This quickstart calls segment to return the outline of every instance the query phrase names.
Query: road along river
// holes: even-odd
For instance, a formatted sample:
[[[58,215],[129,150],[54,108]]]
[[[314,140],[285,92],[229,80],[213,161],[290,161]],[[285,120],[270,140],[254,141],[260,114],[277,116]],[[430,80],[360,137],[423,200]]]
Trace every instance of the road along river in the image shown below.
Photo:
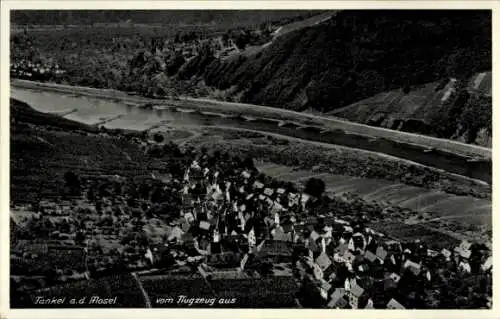
[[[256,130],[289,136],[306,140],[339,145],[386,154],[467,177],[483,181],[491,184],[491,160],[472,160],[467,157],[448,152],[393,140],[386,138],[375,138],[363,135],[348,133],[343,129],[327,128],[319,126],[310,126],[296,122],[288,121],[266,117],[246,116],[236,112],[232,113],[226,112],[222,113],[206,112],[188,107],[181,107],[169,105],[163,101],[156,101],[154,107],[141,108],[140,98],[123,96],[113,99],[58,92],[48,89],[33,89],[11,85],[11,97],[27,103],[39,111],[58,114],[66,118],[92,125],[101,124],[109,128],[119,128],[141,130],[148,129],[169,122],[178,125],[222,126]],[[182,101],[176,101],[178,105],[182,105]]]

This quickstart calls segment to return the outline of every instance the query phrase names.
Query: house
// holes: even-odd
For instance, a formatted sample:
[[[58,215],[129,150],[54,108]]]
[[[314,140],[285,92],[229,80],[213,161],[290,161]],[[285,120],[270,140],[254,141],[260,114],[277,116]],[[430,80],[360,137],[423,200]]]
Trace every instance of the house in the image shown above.
[[[251,173],[248,171],[246,170],[241,173],[241,174],[245,179],[249,179],[251,177]]]
[[[314,242],[320,238],[320,236],[316,231],[312,231],[309,237],[311,239],[313,240],[311,241],[315,241]]]
[[[482,271],[487,271],[491,269],[492,267],[492,256],[489,256],[486,260],[481,266]]]
[[[471,269],[470,265],[466,260],[462,260],[459,264],[458,267],[459,271],[463,272],[464,273],[471,273]]]
[[[396,309],[402,310],[406,308],[400,303],[393,298],[391,298],[387,305],[387,309]]]
[[[264,188],[264,184],[258,181],[255,181],[253,185],[253,187],[257,189],[261,189]]]
[[[376,255],[370,251],[366,250],[368,251],[365,251],[364,258],[369,262],[372,264],[375,264],[376,262],[380,262],[380,261]]]
[[[459,249],[464,251],[471,250],[472,244],[469,242],[465,240],[464,241],[463,240],[459,246]]]
[[[272,196],[274,194],[274,190],[270,188],[265,188],[264,190],[264,194],[267,196]]]
[[[344,309],[348,307],[349,303],[346,297],[347,297],[347,293],[345,289],[343,288],[336,288],[330,297],[330,300],[327,305],[328,308],[343,309]]]
[[[445,260],[449,260],[451,258],[452,254],[450,251],[444,248],[441,250],[441,254],[447,259]]]
[[[315,262],[320,268],[324,273],[332,264],[332,262],[325,252],[323,252],[316,258]]]
[[[331,291],[332,285],[325,280],[323,279],[321,279],[319,288],[320,290],[320,294],[325,300],[328,299],[328,296],[330,289]]]
[[[205,221],[200,221],[199,226],[200,229],[207,231],[210,229],[211,225],[209,222]]]
[[[364,293],[365,292],[364,289],[355,283],[355,284],[351,286],[349,292],[348,291],[349,297],[349,303],[353,309],[357,309]]]
[[[412,260],[406,260],[406,261],[403,266],[404,269],[408,269],[409,270],[416,276],[417,276],[420,274],[421,270],[421,265],[411,261]]]
[[[469,259],[471,255],[471,251],[469,250],[464,250],[460,248],[458,251],[459,256],[464,259]]]
[[[376,255],[377,257],[380,261],[383,264],[388,255],[388,253],[383,246],[378,246],[376,251]]]

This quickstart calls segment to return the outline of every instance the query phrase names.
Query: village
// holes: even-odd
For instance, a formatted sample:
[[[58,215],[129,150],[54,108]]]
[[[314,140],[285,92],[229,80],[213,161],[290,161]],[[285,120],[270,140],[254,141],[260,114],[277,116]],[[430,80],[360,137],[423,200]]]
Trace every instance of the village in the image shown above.
[[[464,241],[456,246],[438,251],[432,249],[432,243],[400,240],[366,226],[368,217],[355,211],[349,214],[339,213],[336,202],[323,195],[323,181],[311,178],[304,189],[271,178],[257,171],[251,158],[243,159],[205,150],[180,150],[174,143],[166,144],[173,168],[166,176],[155,176],[147,183],[137,184],[120,176],[111,176],[100,181],[80,179],[72,173],[65,174],[66,184],[61,198],[43,199],[32,205],[11,204],[11,285],[29,301],[41,295],[56,296],[66,289],[77,291],[86,282],[106,282],[106,278],[123,274],[129,281],[120,279],[118,284],[137,290],[142,304],[152,307],[173,306],[183,307],[190,305],[160,301],[174,299],[182,295],[191,298],[207,298],[213,296],[231,301],[225,306],[250,307],[288,307],[358,309],[405,309],[424,308],[487,307],[491,304],[491,251],[483,244]],[[102,295],[102,291],[92,291],[93,295]],[[463,284],[473,282],[470,288]]]

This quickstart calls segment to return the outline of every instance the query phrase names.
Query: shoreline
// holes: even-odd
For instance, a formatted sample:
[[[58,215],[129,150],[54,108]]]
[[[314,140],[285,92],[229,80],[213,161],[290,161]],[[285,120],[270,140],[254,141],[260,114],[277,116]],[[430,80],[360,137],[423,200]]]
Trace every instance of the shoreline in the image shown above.
[[[217,112],[230,115],[242,114],[271,118],[284,121],[294,121],[306,125],[318,125],[328,129],[340,129],[348,133],[371,137],[376,139],[381,138],[429,149],[435,149],[466,158],[475,159],[479,158],[487,161],[492,159],[492,149],[480,146],[416,134],[380,128],[333,118],[264,106],[240,103],[219,101],[208,99],[183,97],[178,100],[158,99],[149,98],[136,95],[130,95],[125,92],[109,89],[99,89],[87,87],[65,85],[53,83],[44,83],[25,80],[11,79],[11,86],[29,89],[49,90],[63,93],[76,94],[92,97],[139,103],[150,103],[177,107],[208,112]],[[185,105],[187,101],[191,105]]]

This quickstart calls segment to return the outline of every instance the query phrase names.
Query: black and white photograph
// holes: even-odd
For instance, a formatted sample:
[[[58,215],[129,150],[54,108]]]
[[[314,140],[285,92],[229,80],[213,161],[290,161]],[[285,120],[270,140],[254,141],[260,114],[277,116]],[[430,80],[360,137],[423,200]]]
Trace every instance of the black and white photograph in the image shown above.
[[[91,9],[10,9],[9,62],[9,98],[8,147],[9,197],[8,221],[9,281],[9,309],[130,308],[330,309],[337,310],[492,309],[493,283],[492,153],[493,137],[492,96],[492,9],[313,9],[150,9],[98,9]]]

